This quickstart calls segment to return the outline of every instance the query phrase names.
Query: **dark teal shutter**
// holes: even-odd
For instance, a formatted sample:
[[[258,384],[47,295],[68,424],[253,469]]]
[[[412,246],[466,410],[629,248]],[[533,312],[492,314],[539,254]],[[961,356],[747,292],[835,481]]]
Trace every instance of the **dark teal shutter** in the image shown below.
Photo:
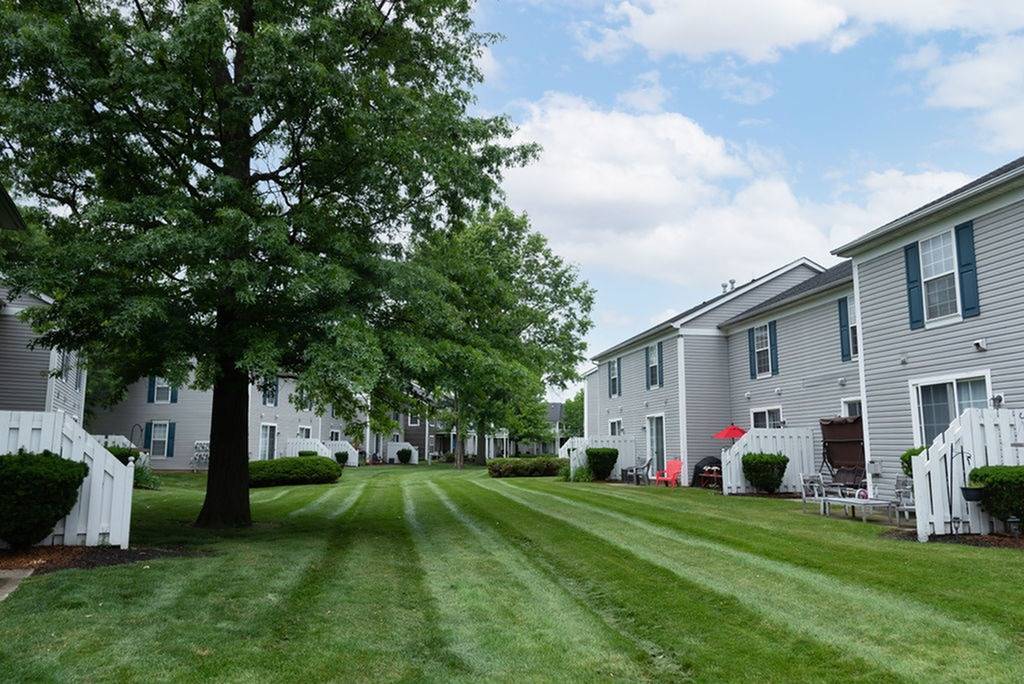
[[[748,331],[748,343],[749,367],[750,379],[757,379],[757,371],[755,347],[754,339],[755,339],[754,329],[750,328]]]
[[[959,270],[961,305],[961,313],[964,318],[974,317],[980,315],[980,306],[975,255],[973,221],[969,221],[955,227],[956,246]]]
[[[144,437],[143,448],[147,450],[151,449],[152,435],[152,422],[146,422],[144,429]]]
[[[612,375],[613,377],[612,368],[612,364],[615,361],[609,361],[607,366],[608,394],[609,398],[613,397],[612,386]]]
[[[776,322],[771,320],[768,324],[770,351],[771,374],[776,376],[779,372],[778,349],[777,341]]]
[[[279,405],[279,398],[280,400],[279,393],[280,387],[279,382],[279,378],[275,378],[274,393],[274,397],[273,406],[276,407]]]
[[[840,339],[841,355],[842,361],[850,361],[852,357],[851,352],[850,336],[848,302],[848,298],[844,297],[838,300],[838,310],[840,334]]]
[[[174,404],[178,402],[178,389],[176,386],[172,386],[170,392],[170,403]]]
[[[644,350],[645,354],[644,372],[645,378],[645,386],[648,391],[651,387],[649,370],[650,366],[650,347],[646,345]]]
[[[147,399],[147,403],[154,403],[155,399],[155,376],[149,376],[148,381]]]
[[[919,329],[925,326],[924,314],[924,307],[918,243],[914,242],[904,248],[906,278],[909,316],[910,329]]]
[[[618,379],[617,378],[618,390],[617,395],[622,397],[623,393],[623,379],[621,363],[621,357],[618,357],[615,362],[616,362],[617,373]]]
[[[657,349],[658,373],[658,383],[659,387],[663,386],[663,342],[658,342]]]
[[[166,457],[170,458],[174,456],[174,449],[175,431],[176,423],[170,422],[168,426],[167,440]]]

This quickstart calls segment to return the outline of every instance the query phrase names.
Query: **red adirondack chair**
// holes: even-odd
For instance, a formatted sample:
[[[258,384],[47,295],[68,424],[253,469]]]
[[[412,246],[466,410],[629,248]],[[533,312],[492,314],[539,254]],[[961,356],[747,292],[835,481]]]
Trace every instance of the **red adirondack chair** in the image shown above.
[[[679,479],[681,475],[682,467],[682,462],[679,458],[674,460],[669,460],[666,464],[666,469],[657,471],[655,478],[655,484],[661,483],[665,483],[666,486],[677,487],[679,483]]]

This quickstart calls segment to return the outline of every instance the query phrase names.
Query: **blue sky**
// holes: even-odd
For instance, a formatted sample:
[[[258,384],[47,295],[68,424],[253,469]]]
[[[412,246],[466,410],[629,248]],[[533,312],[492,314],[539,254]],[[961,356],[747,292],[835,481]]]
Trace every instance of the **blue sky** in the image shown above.
[[[527,212],[560,254],[575,262],[597,291],[595,329],[587,339],[593,353],[720,291],[720,283],[732,277],[742,282],[802,255],[831,265],[830,249],[1023,153],[1024,145],[1024,2],[925,0],[644,0],[481,0],[476,11],[478,29],[505,35],[480,61],[488,80],[478,90],[480,110],[507,113],[520,125],[520,138],[540,142],[545,149],[539,162],[509,174],[505,184],[511,206]]]

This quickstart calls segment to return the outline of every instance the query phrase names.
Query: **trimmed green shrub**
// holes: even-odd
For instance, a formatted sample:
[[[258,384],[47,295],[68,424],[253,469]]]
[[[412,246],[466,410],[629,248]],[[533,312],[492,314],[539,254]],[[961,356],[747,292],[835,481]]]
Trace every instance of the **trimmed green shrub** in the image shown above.
[[[343,470],[342,466],[332,459],[323,457],[310,457],[306,458],[285,458],[266,461],[253,461],[249,463],[250,488],[284,485],[319,484],[336,482],[342,474]]]
[[[506,456],[513,458],[558,458],[557,454],[524,454],[509,454]]]
[[[561,459],[561,464],[560,464],[557,476],[560,481],[568,482],[571,478],[571,465],[568,459]]]
[[[135,458],[137,464],[140,456],[140,451],[137,449],[129,447],[113,446],[105,446],[104,448],[120,462],[125,465],[129,464],[131,458]]]
[[[297,456],[305,458],[315,457],[319,456],[318,452],[314,450],[302,450],[298,452]]]
[[[142,466],[136,465],[134,472],[133,488],[145,490],[160,490],[160,481],[150,466]]]
[[[493,478],[512,477],[534,477],[555,476],[559,474],[563,459],[553,458],[533,458],[529,459],[498,458],[488,461],[487,466],[488,474]]]
[[[584,483],[594,482],[595,478],[592,469],[589,465],[582,465],[576,469],[575,473],[572,474],[571,478],[571,482]]]
[[[408,464],[411,462],[412,454],[412,450],[407,448],[402,448],[395,453],[400,464]]]
[[[778,491],[783,479],[789,460],[784,454],[756,453],[750,453],[742,456],[742,469],[745,477],[757,490],[768,493],[773,493]]]
[[[982,506],[991,515],[1005,522],[1012,515],[1024,521],[1024,466],[983,466],[971,470],[970,485],[982,487]]]
[[[613,470],[618,458],[618,450],[614,448],[596,448],[586,448],[587,464],[595,480],[603,481],[608,479]]]
[[[347,465],[349,456],[348,452],[344,451],[339,451],[334,454],[335,461],[340,465],[344,466]]]
[[[52,452],[32,453],[21,450],[17,454],[0,455],[0,538],[14,549],[27,548],[41,541],[51,532],[58,521],[69,513],[77,501],[79,489],[89,470],[85,464],[64,459]]]
[[[453,453],[448,453],[444,455],[444,462],[449,464],[454,463],[456,459],[456,455]]]
[[[913,458],[923,452],[927,448],[924,446],[909,449],[902,453],[900,457],[901,465],[904,474],[911,477],[913,476],[912,461]]]

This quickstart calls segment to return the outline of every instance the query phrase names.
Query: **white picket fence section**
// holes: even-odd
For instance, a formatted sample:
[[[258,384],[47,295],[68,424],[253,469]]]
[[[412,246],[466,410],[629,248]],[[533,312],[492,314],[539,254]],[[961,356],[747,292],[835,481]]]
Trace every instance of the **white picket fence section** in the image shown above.
[[[984,512],[980,503],[969,503],[964,500],[960,488],[968,483],[972,468],[990,465],[1024,465],[1024,411],[1017,409],[985,409],[971,408],[964,411],[942,434],[938,435],[926,451],[913,459],[913,476],[918,538],[923,543],[933,535],[940,536],[954,533],[954,518],[960,521],[959,533],[991,533],[1001,523]]]
[[[293,438],[286,441],[286,457],[297,457],[301,451],[314,451],[320,456],[333,458],[333,453],[324,443],[317,439],[311,438]]]
[[[636,443],[632,436],[596,436],[586,438],[573,438],[566,442],[559,451],[559,455],[570,459],[570,470],[574,473],[577,468],[587,463],[586,450],[590,448],[614,448],[618,450],[618,457],[609,479],[620,480],[620,469],[638,466]]]
[[[801,474],[810,474],[816,472],[814,461],[814,436],[812,428],[753,428],[733,445],[721,451],[723,494],[736,494],[755,493],[755,489],[745,478],[742,467],[742,456],[751,453],[782,453],[789,459],[779,492],[799,493],[801,489]]]
[[[70,513],[54,527],[54,531],[40,545],[84,545],[88,546],[109,545],[127,548],[129,543],[134,472],[134,464],[124,465],[110,454],[95,438],[87,433],[79,423],[63,412],[22,412],[0,411],[0,453],[12,453],[22,449],[31,452],[51,451],[68,460],[85,463],[90,469],[79,491],[78,499]]]
[[[348,454],[348,461],[345,463],[346,467],[357,467],[359,464],[359,455],[357,450],[353,447],[351,443],[345,440],[338,441],[328,441],[324,443],[327,448],[330,452],[332,456],[337,453],[344,452]]]
[[[410,464],[418,464],[419,460],[419,455],[418,448],[407,442],[387,442],[385,448],[385,463],[399,463],[397,452],[402,449],[409,449],[412,453]]]

